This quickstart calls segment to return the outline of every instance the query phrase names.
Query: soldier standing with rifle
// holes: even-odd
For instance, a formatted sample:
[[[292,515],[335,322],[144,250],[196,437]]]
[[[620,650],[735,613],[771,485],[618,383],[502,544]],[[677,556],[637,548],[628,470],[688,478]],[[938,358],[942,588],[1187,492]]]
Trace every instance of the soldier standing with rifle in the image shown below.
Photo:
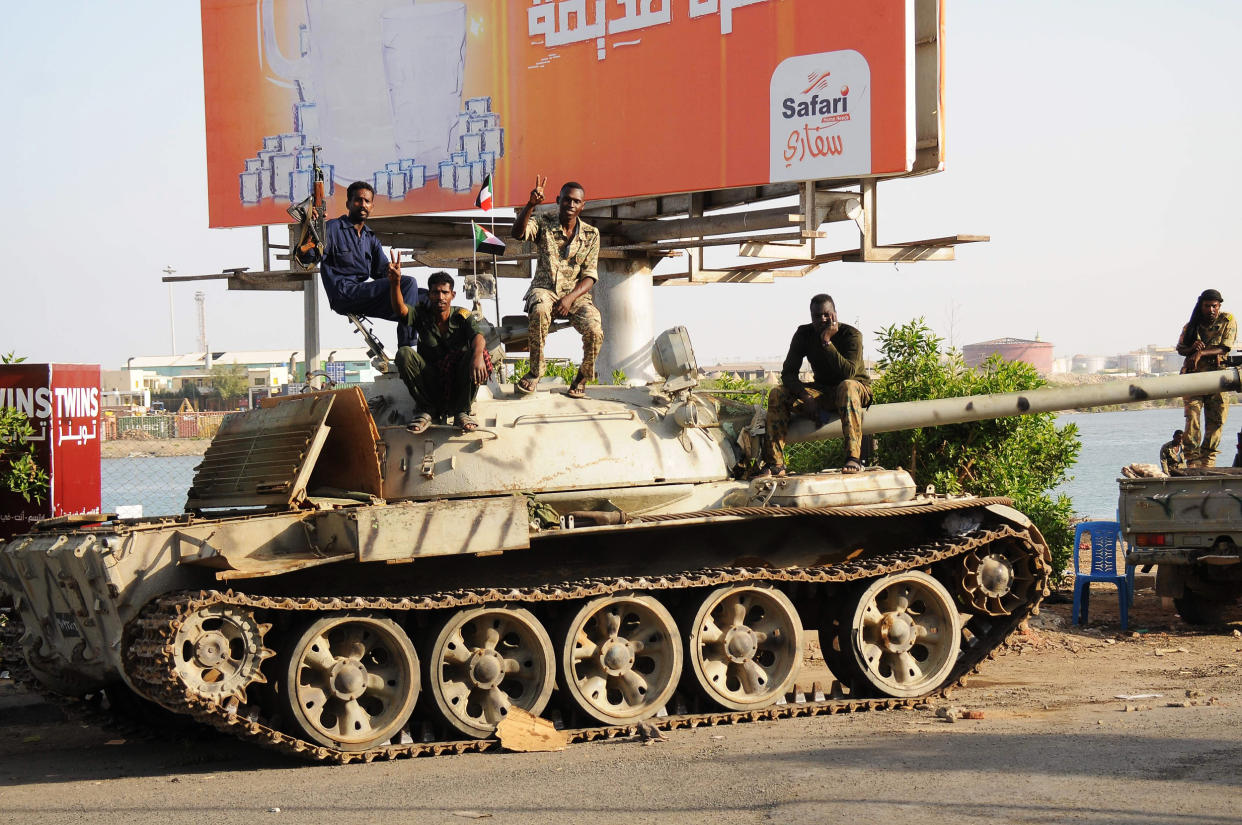
[[[1222,296],[1216,289],[1206,289],[1199,296],[1189,321],[1183,328],[1176,347],[1177,352],[1186,357],[1181,373],[1192,373],[1219,370],[1224,364],[1223,359],[1233,347],[1237,332],[1236,321],[1230,313],[1221,312]],[[1184,398],[1185,426],[1185,458],[1188,467],[1215,467],[1222,430],[1227,416],[1228,408],[1223,392]]]

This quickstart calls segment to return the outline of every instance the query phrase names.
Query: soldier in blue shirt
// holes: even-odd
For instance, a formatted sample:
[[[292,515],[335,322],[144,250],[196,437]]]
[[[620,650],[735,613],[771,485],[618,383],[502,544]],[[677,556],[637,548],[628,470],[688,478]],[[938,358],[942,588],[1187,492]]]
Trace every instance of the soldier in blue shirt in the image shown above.
[[[398,264],[390,263],[378,238],[365,224],[371,210],[374,192],[369,183],[358,181],[349,185],[347,192],[348,214],[325,222],[325,254],[320,266],[321,279],[332,310],[343,315],[351,314],[398,322],[403,320],[395,315],[389,296],[389,275],[395,271],[400,278],[400,290],[407,305],[416,306],[427,293],[419,289],[415,277],[401,275]],[[397,336],[398,347],[414,345],[417,341],[416,332],[408,324],[398,323]]]

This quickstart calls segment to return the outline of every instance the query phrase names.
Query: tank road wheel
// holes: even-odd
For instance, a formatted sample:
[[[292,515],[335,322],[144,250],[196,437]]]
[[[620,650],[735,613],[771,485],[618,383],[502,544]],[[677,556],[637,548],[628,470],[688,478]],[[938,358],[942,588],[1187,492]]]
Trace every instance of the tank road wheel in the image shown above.
[[[1017,607],[1030,601],[1036,581],[1031,558],[1019,548],[1007,546],[994,546],[989,548],[978,548],[960,557],[956,564],[954,575],[961,602],[974,612],[994,616],[1007,616]]]
[[[189,690],[204,698],[219,702],[233,696],[246,703],[246,687],[253,683],[267,683],[267,678],[259,671],[263,661],[276,654],[263,646],[263,638],[272,625],[259,623],[249,611],[229,605],[209,605],[189,615],[178,629],[174,641],[174,665],[177,675]]]
[[[597,598],[585,604],[569,621],[561,653],[561,667],[567,693],[581,710],[599,722],[612,725],[633,723],[654,715],[667,703],[675,689],[682,670],[682,648],[675,622],[667,609],[653,597],[642,595],[620,595]]]
[[[550,637],[538,619],[526,609],[484,607],[457,612],[451,615],[426,653],[427,687],[437,708],[452,727],[467,736],[482,738],[490,736],[511,707],[518,707],[535,716],[540,715],[548,703],[555,684],[555,655]]]
[[[328,616],[310,623],[291,646],[283,673],[285,689],[280,695],[296,732],[321,745],[349,751],[364,750],[389,741],[408,720],[418,694],[418,658],[406,633],[390,619],[361,614]]]
[[[763,707],[777,701],[797,673],[803,649],[802,627],[796,609],[786,595],[778,590],[756,586],[738,587],[720,587],[708,595],[696,613],[687,637],[687,657],[699,685],[712,701],[729,710],[745,710]]]
[[[848,662],[854,688],[870,693],[903,698],[920,696],[938,688],[949,675],[956,661],[960,647],[961,623],[953,598],[942,584],[928,574],[918,571],[907,571],[875,580],[861,592],[847,631],[852,661]]]

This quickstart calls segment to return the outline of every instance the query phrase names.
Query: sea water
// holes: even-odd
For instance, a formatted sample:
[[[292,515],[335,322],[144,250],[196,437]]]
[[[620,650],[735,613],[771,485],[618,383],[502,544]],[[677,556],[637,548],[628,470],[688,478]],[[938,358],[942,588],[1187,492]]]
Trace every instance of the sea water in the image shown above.
[[[1118,494],[1117,480],[1121,475],[1121,468],[1131,463],[1158,463],[1160,448],[1184,422],[1181,408],[1160,408],[1144,410],[1062,414],[1057,417],[1058,425],[1072,423],[1077,426],[1082,445],[1078,460],[1070,472],[1073,478],[1056,490],[1070,496],[1078,516],[1096,519],[1112,519],[1116,517]],[[103,509],[111,513],[120,505],[142,505],[144,516],[167,515],[181,512],[196,467],[202,456],[106,458],[102,461]],[[1217,463],[1228,466],[1232,462],[1238,424],[1242,422],[1242,408],[1232,407],[1222,438],[1222,452]]]

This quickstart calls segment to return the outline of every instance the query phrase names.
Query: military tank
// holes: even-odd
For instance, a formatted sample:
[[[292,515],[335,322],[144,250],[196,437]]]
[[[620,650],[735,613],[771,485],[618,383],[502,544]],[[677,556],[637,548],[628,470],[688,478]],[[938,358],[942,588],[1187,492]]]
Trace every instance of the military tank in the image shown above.
[[[51,519],[0,547],[0,583],[14,601],[17,621],[9,623],[8,666],[53,692],[74,696],[119,688],[254,743],[315,760],[340,762],[494,749],[496,727],[516,709],[551,720],[572,742],[633,733],[640,723],[667,728],[909,705],[960,683],[1037,607],[1047,591],[1051,555],[1036,527],[1004,498],[948,497],[920,491],[901,468],[746,479],[737,472],[754,451],[761,419],[753,408],[700,392],[689,339],[681,327],[659,336],[652,357],[663,381],[648,387],[591,387],[584,401],[546,390],[523,398],[498,385],[480,391],[477,432],[438,426],[416,436],[406,429],[413,405],[400,380],[385,375],[373,385],[273,399],[223,425],[195,472],[183,515],[136,520],[100,515]],[[1204,381],[1237,384],[1237,371],[1078,391],[1048,391],[874,407],[864,427],[876,431],[1208,390]],[[833,680],[807,685],[798,682],[807,629],[816,629]],[[840,428],[808,425],[792,441],[834,437]]]

